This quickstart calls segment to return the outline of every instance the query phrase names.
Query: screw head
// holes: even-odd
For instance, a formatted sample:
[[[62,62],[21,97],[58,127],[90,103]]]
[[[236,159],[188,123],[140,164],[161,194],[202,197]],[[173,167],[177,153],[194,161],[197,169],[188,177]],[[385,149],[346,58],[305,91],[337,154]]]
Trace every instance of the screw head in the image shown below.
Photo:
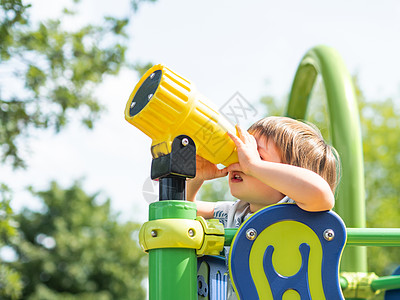
[[[182,140],[182,144],[183,146],[187,146],[189,143],[189,142],[188,138],[183,138]]]
[[[256,239],[257,235],[257,231],[253,228],[249,228],[246,232],[246,237],[247,239],[252,241]]]
[[[157,237],[157,231],[156,230],[152,230],[151,233],[152,238],[153,237]]]
[[[155,75],[153,72],[150,76],[150,79],[153,79]]]
[[[130,106],[131,110],[136,104],[136,102],[132,101],[131,105]]]
[[[152,98],[153,94],[149,94],[148,96],[148,100],[150,100]]]
[[[326,229],[323,233],[323,235],[324,239],[328,241],[332,241],[334,238],[335,234],[333,230],[331,229]]]
[[[193,229],[189,229],[188,231],[188,235],[191,237],[193,237],[195,235],[195,231]]]

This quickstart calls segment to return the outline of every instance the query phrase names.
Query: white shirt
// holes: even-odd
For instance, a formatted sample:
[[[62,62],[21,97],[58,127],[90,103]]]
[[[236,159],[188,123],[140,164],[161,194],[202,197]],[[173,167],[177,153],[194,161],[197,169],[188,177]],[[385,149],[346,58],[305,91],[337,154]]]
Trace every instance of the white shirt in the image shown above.
[[[214,210],[214,218],[218,220],[223,224],[225,228],[237,228],[252,214],[250,210],[250,203],[240,200],[234,202],[230,201],[221,201],[216,203]],[[286,196],[277,203],[296,203],[292,199]]]

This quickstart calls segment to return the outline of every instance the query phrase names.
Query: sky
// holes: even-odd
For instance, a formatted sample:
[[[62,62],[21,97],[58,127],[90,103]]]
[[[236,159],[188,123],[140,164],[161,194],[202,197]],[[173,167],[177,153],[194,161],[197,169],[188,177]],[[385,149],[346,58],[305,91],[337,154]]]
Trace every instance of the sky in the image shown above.
[[[297,67],[303,55],[314,46],[323,44],[334,48],[341,54],[350,73],[358,76],[361,89],[367,98],[373,100],[391,97],[400,101],[400,38],[400,2],[396,0],[373,1],[369,0],[356,0],[322,1],[318,0],[248,1],[194,1],[160,0],[155,3],[143,3],[133,18],[128,31],[131,36],[128,53],[129,59],[134,62],[162,63],[192,81],[201,92],[220,109],[237,92],[256,109],[261,96],[270,95],[280,99],[286,99]],[[15,171],[5,165],[0,175],[0,181],[7,183],[14,191],[13,207],[18,210],[25,206],[35,209],[41,208],[25,189],[28,184],[37,189],[47,189],[51,180],[55,180],[65,187],[70,186],[75,180],[83,178],[83,187],[90,193],[101,191],[100,199],[110,197],[114,211],[120,214],[121,220],[144,222],[147,218],[148,201],[155,197],[156,188],[149,179],[151,160],[150,149],[151,139],[124,120],[124,110],[128,98],[139,78],[133,70],[125,69],[116,77],[106,77],[96,91],[97,98],[107,109],[92,131],[84,129],[76,122],[72,122],[66,130],[57,135],[50,132],[35,132],[30,141],[30,149],[25,155],[29,169]],[[79,19],[68,27],[78,26],[87,22],[94,22],[104,13],[123,15],[129,8],[128,1],[109,1],[82,0]],[[32,15],[36,20],[56,15],[67,1],[42,0],[33,2]],[[255,116],[241,121],[247,126],[263,113],[260,109]]]

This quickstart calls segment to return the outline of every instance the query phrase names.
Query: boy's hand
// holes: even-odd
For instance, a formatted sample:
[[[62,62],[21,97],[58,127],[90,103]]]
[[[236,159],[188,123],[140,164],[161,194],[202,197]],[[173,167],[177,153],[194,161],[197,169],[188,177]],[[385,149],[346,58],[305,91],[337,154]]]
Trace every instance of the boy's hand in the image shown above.
[[[229,172],[225,169],[227,168],[222,169],[218,169],[218,167],[202,157],[198,155],[196,155],[196,179],[204,180],[208,180],[226,176]]]
[[[233,135],[228,132],[228,134],[235,144],[237,149],[239,162],[231,165],[226,168],[228,172],[235,171],[240,171],[246,174],[250,175],[252,166],[260,162],[261,160],[258,150],[257,142],[254,136],[250,134],[237,125],[236,126],[239,136],[239,137]]]

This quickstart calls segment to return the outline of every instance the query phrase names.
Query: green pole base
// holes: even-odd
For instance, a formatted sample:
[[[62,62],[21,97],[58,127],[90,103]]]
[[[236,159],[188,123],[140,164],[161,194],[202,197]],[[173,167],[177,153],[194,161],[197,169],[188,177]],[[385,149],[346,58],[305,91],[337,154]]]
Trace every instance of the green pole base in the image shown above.
[[[193,300],[197,299],[197,257],[194,249],[180,248],[162,248],[149,250],[149,300]],[[149,220],[166,219],[189,219],[194,220],[196,217],[196,205],[192,202],[172,200],[165,200],[152,203],[149,207]]]

